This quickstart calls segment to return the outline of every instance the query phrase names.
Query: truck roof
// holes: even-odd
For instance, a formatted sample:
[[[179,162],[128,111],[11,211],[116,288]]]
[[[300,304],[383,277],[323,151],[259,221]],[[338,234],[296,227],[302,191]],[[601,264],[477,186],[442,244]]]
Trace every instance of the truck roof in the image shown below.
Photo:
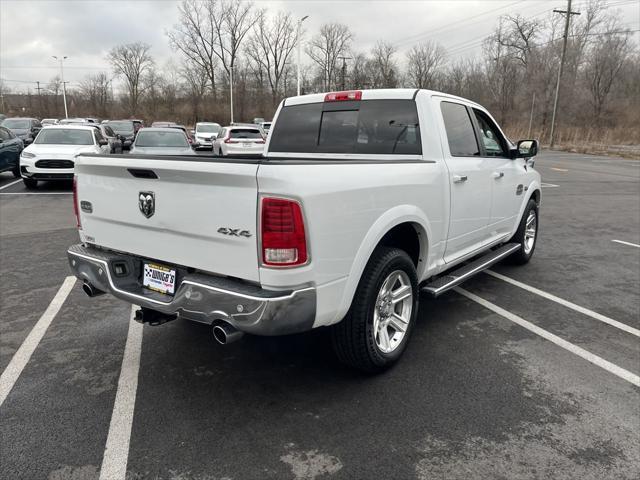
[[[396,99],[413,99],[420,90],[430,95],[435,95],[477,104],[474,102],[464,98],[441,92],[427,89],[403,88],[395,89],[374,89],[352,90],[362,92],[361,100]],[[287,106],[314,103],[321,103],[325,101],[326,94],[331,92],[321,93],[297,96],[286,98],[284,105]]]

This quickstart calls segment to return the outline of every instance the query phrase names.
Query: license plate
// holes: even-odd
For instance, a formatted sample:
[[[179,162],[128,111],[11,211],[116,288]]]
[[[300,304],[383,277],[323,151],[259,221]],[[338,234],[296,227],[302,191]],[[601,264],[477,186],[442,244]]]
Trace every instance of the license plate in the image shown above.
[[[148,263],[144,263],[143,282],[143,286],[152,290],[163,293],[173,295],[175,288],[176,271],[160,265]]]
[[[244,143],[241,145],[245,148],[249,148],[252,147],[253,144],[251,143]]]

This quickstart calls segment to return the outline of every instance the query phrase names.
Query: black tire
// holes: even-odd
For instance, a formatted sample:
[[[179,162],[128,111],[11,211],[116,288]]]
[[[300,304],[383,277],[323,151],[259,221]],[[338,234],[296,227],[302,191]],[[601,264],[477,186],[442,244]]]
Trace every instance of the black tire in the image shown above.
[[[34,190],[37,189],[38,181],[34,179],[27,178],[23,178],[23,182],[26,188],[30,190]]]
[[[534,253],[539,232],[539,228],[538,205],[534,199],[530,199],[525,209],[519,225],[518,229],[510,241],[510,243],[519,243],[521,247],[518,251],[508,257],[507,261],[512,264],[521,265],[528,263]],[[525,248],[525,237],[526,223],[530,213],[534,211],[536,227],[534,240],[532,248],[527,252]]]
[[[362,275],[349,311],[343,320],[331,327],[333,347],[339,360],[352,367],[370,373],[377,373],[385,370],[398,361],[405,349],[417,317],[419,295],[416,270],[414,265],[407,253],[400,249],[387,247],[380,247],[375,250]],[[411,284],[413,296],[413,303],[410,318],[404,337],[395,349],[389,353],[384,353],[377,345],[374,337],[373,320],[375,306],[379,290],[387,276],[395,270],[403,270],[407,275]]]
[[[15,178],[19,178],[21,177],[20,170],[18,166],[16,166],[12,171],[12,173]]]

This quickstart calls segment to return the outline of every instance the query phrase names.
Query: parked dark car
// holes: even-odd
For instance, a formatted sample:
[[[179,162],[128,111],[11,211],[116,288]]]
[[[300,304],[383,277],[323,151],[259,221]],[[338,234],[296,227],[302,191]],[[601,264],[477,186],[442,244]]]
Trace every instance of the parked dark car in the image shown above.
[[[137,129],[134,122],[130,120],[110,120],[108,124],[116,135],[120,136],[123,142],[123,147],[125,150],[129,150],[135,138],[137,131]]]
[[[40,121],[34,118],[10,117],[3,120],[1,125],[10,130],[26,145],[28,145],[32,143],[38,133],[42,128]]]
[[[12,131],[7,128],[0,126],[0,172],[11,171],[16,178],[20,178],[19,165],[19,161],[20,155],[23,149],[23,142]]]
[[[124,142],[122,136],[116,134],[110,125],[108,124],[86,123],[85,125],[93,127],[100,131],[103,137],[106,138],[110,147],[110,153],[115,154],[119,154],[123,153],[123,146]]]

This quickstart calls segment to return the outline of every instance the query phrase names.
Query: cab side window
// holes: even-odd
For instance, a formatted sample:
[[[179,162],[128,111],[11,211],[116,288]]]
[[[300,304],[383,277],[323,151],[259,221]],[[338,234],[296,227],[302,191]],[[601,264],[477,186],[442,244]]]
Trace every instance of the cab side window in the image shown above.
[[[486,156],[507,156],[506,142],[505,141],[497,127],[485,113],[479,110],[473,109],[479,128],[481,141],[483,142]]]
[[[472,122],[467,109],[464,105],[450,102],[441,102],[441,108],[450,151],[452,156],[480,156],[480,151],[476,135]]]
[[[95,143],[98,145],[99,145],[100,141],[105,139],[99,130],[95,129],[94,130]]]

